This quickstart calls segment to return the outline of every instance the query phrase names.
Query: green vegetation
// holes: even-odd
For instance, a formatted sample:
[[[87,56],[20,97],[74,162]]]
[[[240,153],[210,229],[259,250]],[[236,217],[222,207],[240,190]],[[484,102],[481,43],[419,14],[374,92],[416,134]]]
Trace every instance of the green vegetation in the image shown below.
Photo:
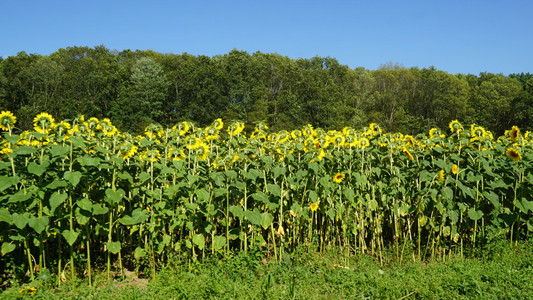
[[[476,123],[499,135],[514,124],[524,130],[533,130],[533,75],[529,73],[503,75],[490,73],[453,75],[433,68],[406,68],[389,64],[377,70],[353,69],[343,65],[333,58],[293,59],[276,54],[256,53],[234,50],[226,54],[212,57],[184,54],[163,54],[152,51],[111,51],[103,46],[91,47],[66,47],[46,56],[21,53],[0,60],[0,109],[11,111],[19,117],[21,130],[31,129],[34,115],[45,111],[51,113],[57,119],[74,119],[81,114],[100,118],[111,118],[120,130],[139,133],[153,121],[168,127],[186,119],[203,127],[220,117],[225,122],[239,120],[251,126],[260,120],[274,130],[290,130],[310,124],[317,127],[340,130],[346,125],[359,129],[374,121],[388,130],[411,134],[426,132],[434,126],[444,131],[450,121],[456,119],[467,124]]]
[[[516,247],[501,241],[493,243],[491,248],[485,249],[482,257],[469,259],[453,257],[441,262],[417,262],[409,261],[399,264],[390,256],[383,265],[369,255],[346,256],[336,251],[318,254],[309,249],[304,249],[284,258],[281,263],[263,260],[262,254],[256,253],[231,255],[220,259],[206,260],[191,266],[177,262],[158,272],[156,279],[149,281],[131,274],[125,279],[118,278],[109,285],[105,279],[105,274],[97,273],[94,287],[88,289],[84,281],[68,281],[59,288],[39,279],[34,284],[13,287],[0,294],[1,299],[16,299],[21,297],[20,290],[35,287],[35,298],[84,299],[88,298],[105,299],[402,299],[490,299],[531,299],[533,263],[533,246],[531,242],[519,243]]]

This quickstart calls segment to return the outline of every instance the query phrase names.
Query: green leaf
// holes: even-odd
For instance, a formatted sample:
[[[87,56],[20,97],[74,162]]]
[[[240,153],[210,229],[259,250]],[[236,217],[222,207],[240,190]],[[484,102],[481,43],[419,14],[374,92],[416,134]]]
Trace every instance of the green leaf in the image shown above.
[[[227,177],[227,178],[232,179],[236,179],[238,174],[237,173],[236,171],[232,170],[227,170],[224,172]]]
[[[121,249],[121,243],[118,241],[114,242],[107,242],[106,245],[106,249],[110,252],[114,254],[117,254]]]
[[[50,148],[50,152],[53,157],[61,156],[61,157],[66,155],[69,151],[69,147],[67,147],[60,145],[52,145]]]
[[[216,188],[214,192],[214,196],[215,198],[226,195],[228,193],[228,189],[226,188]]]
[[[267,184],[268,191],[274,195],[274,196],[279,197],[281,196],[281,189],[279,185],[275,184]]]
[[[201,234],[194,234],[192,238],[193,245],[194,243],[200,250],[204,249],[205,245],[205,239],[203,235]]]
[[[39,234],[41,234],[46,228],[49,222],[49,218],[46,216],[42,216],[44,217],[34,218],[36,217],[31,218],[28,222],[28,225],[32,228]]]
[[[66,171],[64,174],[64,178],[69,182],[70,182],[73,187],[76,187],[80,181],[81,177],[82,177],[82,173],[78,171],[70,172],[71,171]]]
[[[142,248],[138,246],[137,246],[134,252],[134,255],[135,259],[139,260],[141,258],[145,256],[146,256],[146,251]]]
[[[16,246],[16,245],[11,243],[3,242],[1,248],[1,252],[2,256],[6,255],[6,254],[11,252],[15,250]]]
[[[266,212],[265,212],[261,214],[260,219],[261,217],[260,224],[263,228],[263,229],[267,229],[273,222],[274,218],[270,213]]]
[[[269,198],[267,195],[260,191],[251,195],[254,200],[261,202],[265,204],[266,204],[270,203]]]
[[[491,191],[490,192],[484,191],[483,193],[484,197],[490,201],[494,206],[498,208],[501,206],[498,195]]]
[[[47,167],[49,166],[49,162],[45,161],[41,164],[40,165],[34,162],[30,162],[27,167],[28,172],[35,175],[40,176],[45,172]]]
[[[125,194],[124,190],[121,189],[117,190],[116,191],[110,188],[107,188],[105,191],[105,198],[107,202],[111,205],[114,205],[120,203]]]
[[[124,225],[129,226],[139,224],[145,221],[149,218],[149,215],[147,211],[143,209],[139,208],[137,208],[132,212],[131,216],[127,215],[119,219],[119,222]]]
[[[22,146],[12,150],[18,155],[29,155],[35,153],[37,150],[37,148],[33,146]]]
[[[86,211],[91,212],[92,212],[92,208],[93,204],[89,199],[85,197],[78,201],[76,202],[77,206]]]
[[[10,213],[7,209],[1,208],[0,209],[0,222],[4,222],[9,224],[13,224],[12,217]]]
[[[244,212],[246,219],[250,221],[253,225],[260,225],[261,223],[261,215],[258,210],[255,210],[251,211],[246,211]]]
[[[344,191],[344,194],[346,198],[349,202],[354,202],[355,194],[353,190],[354,189],[348,188],[347,187]]]
[[[75,242],[79,234],[78,232],[68,230],[64,230],[62,233],[62,235],[70,246],[72,246]]]
[[[31,192],[25,193],[24,190],[21,190],[14,194],[15,195],[10,196],[8,203],[15,203],[22,202],[26,201],[31,198],[32,194]]]
[[[0,191],[3,191],[8,188],[18,183],[19,181],[19,177],[17,176],[11,177],[13,176],[0,176]]]
[[[239,219],[242,219],[244,216],[244,212],[241,206],[237,206],[233,205],[234,206],[230,206],[228,210],[236,217]]]
[[[468,209],[468,216],[470,219],[475,221],[478,220],[482,218],[484,214],[483,213],[481,210],[475,210],[473,207]]]
[[[28,221],[28,216],[27,218],[28,213],[22,214],[24,215],[20,215],[17,213],[13,213],[12,216],[13,223],[17,228],[22,229],[27,225]]]
[[[197,195],[197,199],[201,202],[208,202],[210,198],[210,195],[208,191],[203,188],[196,190],[195,193]]]
[[[80,156],[82,157],[78,157],[77,160],[82,166],[93,166],[95,167],[99,165],[100,163],[100,159],[95,157],[87,156]]]
[[[217,251],[221,249],[225,246],[226,242],[226,238],[223,236],[215,236],[213,240],[213,246],[216,251]]]
[[[368,207],[373,211],[377,209],[378,207],[378,202],[374,199],[373,199],[368,202]]]
[[[446,200],[447,199],[449,201],[453,200],[453,191],[452,189],[448,187],[444,187],[442,190],[442,194]]]
[[[67,187],[68,185],[68,183],[66,181],[59,179],[54,179],[54,181],[47,185],[46,188],[46,189],[53,190],[58,189],[56,188]]]
[[[54,212],[56,208],[62,204],[68,197],[69,196],[65,193],[53,193],[50,197],[50,201],[49,199],[50,204],[50,208],[52,213]]]
[[[318,198],[318,196],[316,192],[312,190],[310,190],[309,193],[309,200],[310,198],[311,202],[316,203]]]
[[[285,167],[281,167],[277,166],[272,169],[274,177],[275,178],[279,177],[281,175],[285,175],[287,170]]]

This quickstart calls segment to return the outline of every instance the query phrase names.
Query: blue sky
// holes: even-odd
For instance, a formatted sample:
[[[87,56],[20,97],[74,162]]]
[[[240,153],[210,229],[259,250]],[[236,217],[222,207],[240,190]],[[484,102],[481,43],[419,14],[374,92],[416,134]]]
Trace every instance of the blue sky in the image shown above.
[[[206,55],[210,56],[227,53],[233,49],[250,52],[276,53],[293,58],[334,57],[342,64],[355,68],[360,66],[373,70],[388,62],[398,63],[406,67],[433,67],[451,73],[477,74],[481,72],[504,73],[533,72],[533,0],[517,0],[385,1],[313,1],[273,1],[162,1],[110,0],[104,1],[0,0],[0,56],[5,58],[21,51],[45,55],[70,46],[89,46],[104,45],[110,49],[152,50],[163,53]]]

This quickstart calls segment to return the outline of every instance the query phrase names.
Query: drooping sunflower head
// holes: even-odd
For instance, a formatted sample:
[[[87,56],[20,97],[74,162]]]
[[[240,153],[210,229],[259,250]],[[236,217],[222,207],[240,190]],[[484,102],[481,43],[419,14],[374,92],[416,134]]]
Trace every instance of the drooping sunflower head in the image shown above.
[[[149,149],[139,154],[139,156],[142,161],[149,162],[155,162],[159,161],[161,156],[159,150],[155,149]]]
[[[362,149],[367,148],[370,144],[370,140],[369,142],[368,138],[364,137],[358,140],[358,144],[357,146]]]
[[[217,118],[219,119],[214,120],[211,126],[212,126],[218,130],[221,130],[223,127],[223,122],[221,118]]]
[[[511,141],[517,141],[520,135],[520,130],[517,126],[513,126],[509,134],[509,137]]]
[[[336,173],[333,179],[333,180],[335,183],[339,183],[343,181],[345,177],[345,174],[341,173]]]
[[[175,161],[181,161],[185,159],[186,157],[186,156],[183,150],[170,147],[168,151],[167,156],[170,160]]]
[[[233,122],[232,124],[228,126],[227,131],[230,136],[236,136],[240,134],[244,129],[244,123],[240,122]]]
[[[128,159],[134,156],[137,152],[137,146],[129,142],[124,142],[124,143],[118,146],[119,156],[123,157],[124,159]]]
[[[518,149],[512,148],[508,148],[506,151],[506,156],[513,161],[519,161],[523,158],[522,157]]]
[[[299,130],[296,129],[291,131],[291,136],[294,140],[298,140],[301,136],[302,138],[302,132]]]
[[[173,126],[172,129],[173,131],[178,133],[181,137],[182,136],[188,133],[190,129],[190,126],[188,122],[184,121]]]
[[[196,154],[198,158],[198,159],[202,161],[207,159],[209,155],[209,146],[206,144],[202,142],[196,150]]]
[[[199,147],[201,142],[200,138],[196,137],[191,135],[191,136],[186,137],[185,142],[187,149],[195,149]]]
[[[2,111],[0,114],[0,129],[8,131],[12,129],[14,126],[16,122],[16,117],[9,111]]]
[[[486,130],[481,126],[477,126],[476,124],[472,124],[471,127],[471,134],[473,138],[480,138],[478,139],[485,138],[486,136]]]
[[[410,160],[414,160],[414,157],[409,150],[405,147],[403,147],[402,150],[405,156]]]
[[[452,133],[458,133],[462,131],[463,129],[463,127],[461,123],[457,120],[454,120],[449,123],[449,127]]]
[[[438,173],[438,181],[440,182],[444,181],[445,176],[445,172],[444,170],[440,170]]]
[[[380,134],[382,131],[379,125],[375,123],[371,123],[369,126],[370,129],[374,135]]]
[[[34,130],[37,132],[43,133],[48,133],[54,125],[55,121],[53,117],[49,114],[44,112],[39,114],[35,117],[33,121],[34,125]]]
[[[451,170],[452,174],[457,175],[458,171],[458,166],[459,165],[453,164]]]

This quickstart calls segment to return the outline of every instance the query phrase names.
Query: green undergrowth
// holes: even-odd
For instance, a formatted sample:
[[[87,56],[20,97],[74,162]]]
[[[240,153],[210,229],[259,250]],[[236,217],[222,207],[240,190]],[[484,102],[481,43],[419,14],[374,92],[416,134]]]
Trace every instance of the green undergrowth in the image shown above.
[[[198,263],[175,262],[158,271],[155,280],[149,280],[128,271],[123,279],[118,278],[108,284],[103,271],[96,276],[93,287],[89,288],[85,280],[67,281],[59,287],[49,284],[43,278],[24,285],[14,284],[0,294],[1,299],[31,298],[40,299],[260,299],[467,299],[533,299],[533,246],[531,240],[511,246],[507,243],[496,243],[486,248],[482,254],[472,258],[448,257],[444,260],[423,262],[410,260],[400,263],[390,256],[381,263],[376,258],[366,255],[345,255],[336,251],[317,253],[302,248],[291,255],[286,254],[280,262],[264,258],[260,252],[241,253],[216,259],[207,259]],[[29,287],[35,287],[35,295],[30,295]]]

